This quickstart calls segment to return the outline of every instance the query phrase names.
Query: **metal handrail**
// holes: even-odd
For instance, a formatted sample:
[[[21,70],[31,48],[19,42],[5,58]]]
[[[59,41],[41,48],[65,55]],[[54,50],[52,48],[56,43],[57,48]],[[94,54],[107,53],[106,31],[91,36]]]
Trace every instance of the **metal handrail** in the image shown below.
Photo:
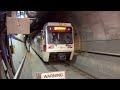
[[[26,61],[27,51],[26,54],[23,59],[15,75],[13,79],[18,79],[21,73],[22,69],[24,65],[25,59]]]
[[[12,38],[16,40],[24,43],[24,41],[22,41],[22,40],[18,38],[13,35],[10,35]]]

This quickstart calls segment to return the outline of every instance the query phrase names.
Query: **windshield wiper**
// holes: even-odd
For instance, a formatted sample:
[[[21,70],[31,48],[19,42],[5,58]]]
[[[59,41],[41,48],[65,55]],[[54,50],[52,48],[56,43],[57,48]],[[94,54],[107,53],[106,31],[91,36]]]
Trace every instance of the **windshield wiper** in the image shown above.
[[[57,43],[55,42],[56,47],[57,45]]]

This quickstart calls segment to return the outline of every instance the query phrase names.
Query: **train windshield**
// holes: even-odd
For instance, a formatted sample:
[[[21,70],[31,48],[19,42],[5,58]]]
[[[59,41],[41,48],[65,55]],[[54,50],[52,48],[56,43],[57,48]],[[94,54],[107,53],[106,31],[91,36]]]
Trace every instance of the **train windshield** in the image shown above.
[[[72,30],[72,28],[69,28],[68,31],[61,31],[57,30],[55,31],[51,29],[50,31],[49,29],[47,30],[48,34],[47,41],[48,39],[48,44],[73,44]]]

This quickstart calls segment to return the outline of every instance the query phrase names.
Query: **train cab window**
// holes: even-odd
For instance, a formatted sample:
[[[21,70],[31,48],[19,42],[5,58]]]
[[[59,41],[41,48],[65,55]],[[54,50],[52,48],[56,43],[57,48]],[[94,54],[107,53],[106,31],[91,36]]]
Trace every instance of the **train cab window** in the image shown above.
[[[73,43],[72,30],[68,32],[64,31],[66,32],[61,32],[57,31],[59,32],[53,30],[53,31],[48,30],[47,33],[48,31],[48,37],[47,38],[48,40],[48,44],[72,44]]]

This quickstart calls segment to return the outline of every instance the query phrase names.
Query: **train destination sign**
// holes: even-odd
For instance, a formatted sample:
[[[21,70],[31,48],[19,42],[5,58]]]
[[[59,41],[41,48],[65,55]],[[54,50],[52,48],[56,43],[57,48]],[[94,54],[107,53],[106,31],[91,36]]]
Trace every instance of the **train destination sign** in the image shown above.
[[[65,79],[65,71],[58,71],[56,72],[41,73],[37,73],[36,75],[37,79]]]

